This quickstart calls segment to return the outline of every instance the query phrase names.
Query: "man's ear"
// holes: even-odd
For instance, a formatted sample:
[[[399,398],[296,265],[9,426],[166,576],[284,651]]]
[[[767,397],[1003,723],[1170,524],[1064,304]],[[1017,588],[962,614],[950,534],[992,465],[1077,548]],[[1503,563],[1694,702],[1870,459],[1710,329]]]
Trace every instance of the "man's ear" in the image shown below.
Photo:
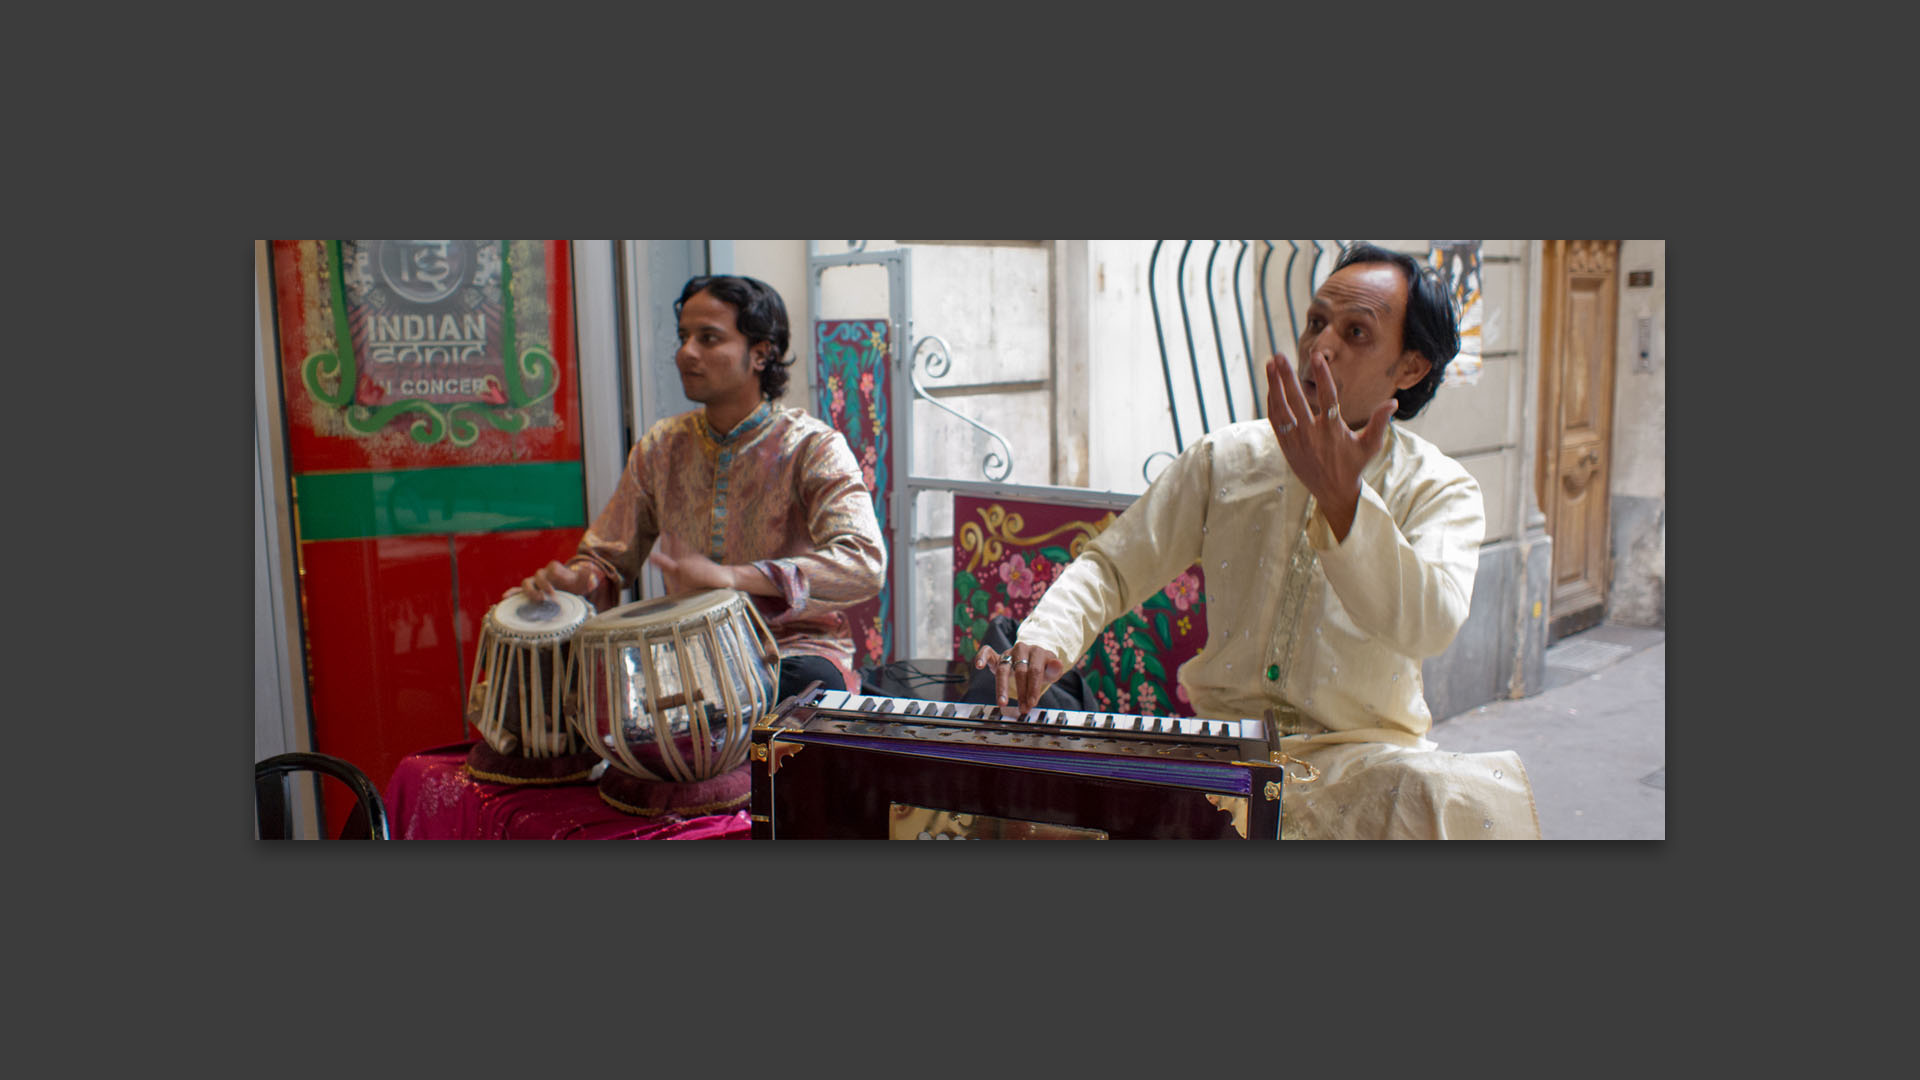
[[[1400,362],[1400,369],[1395,380],[1396,389],[1409,389],[1417,385],[1427,377],[1432,367],[1431,361],[1423,354],[1416,350],[1408,349],[1403,352]]]

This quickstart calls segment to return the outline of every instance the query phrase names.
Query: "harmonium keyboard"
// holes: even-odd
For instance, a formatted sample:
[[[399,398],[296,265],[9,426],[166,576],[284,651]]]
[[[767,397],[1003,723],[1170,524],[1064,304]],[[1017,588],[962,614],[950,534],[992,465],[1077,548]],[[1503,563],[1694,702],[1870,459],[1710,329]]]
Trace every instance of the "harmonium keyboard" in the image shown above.
[[[1278,838],[1283,775],[1263,720],[1226,721],[1037,709],[1023,714],[1002,707],[829,691],[815,687],[784,701],[751,729],[751,834],[754,838],[983,839]]]

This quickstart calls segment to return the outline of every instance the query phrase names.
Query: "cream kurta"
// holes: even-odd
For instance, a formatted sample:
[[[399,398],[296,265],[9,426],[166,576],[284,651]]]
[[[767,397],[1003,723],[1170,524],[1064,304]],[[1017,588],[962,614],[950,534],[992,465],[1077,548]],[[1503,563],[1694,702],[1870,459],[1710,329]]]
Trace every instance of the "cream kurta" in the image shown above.
[[[1286,752],[1321,769],[1321,781],[1287,785],[1289,835],[1462,835],[1518,835],[1539,834],[1523,772],[1515,756],[1442,754],[1425,737],[1433,722],[1423,694],[1420,660],[1444,651],[1467,617],[1486,522],[1478,484],[1467,471],[1424,439],[1394,424],[1379,455],[1363,470],[1360,501],[1348,536],[1337,544],[1315,501],[1290,470],[1266,420],[1230,424],[1190,446],[1059,578],[1021,627],[1018,640],[1051,649],[1065,661],[1076,662],[1103,627],[1197,561],[1206,576],[1208,645],[1177,674],[1198,716],[1219,719],[1259,718],[1271,706],[1281,720]]]

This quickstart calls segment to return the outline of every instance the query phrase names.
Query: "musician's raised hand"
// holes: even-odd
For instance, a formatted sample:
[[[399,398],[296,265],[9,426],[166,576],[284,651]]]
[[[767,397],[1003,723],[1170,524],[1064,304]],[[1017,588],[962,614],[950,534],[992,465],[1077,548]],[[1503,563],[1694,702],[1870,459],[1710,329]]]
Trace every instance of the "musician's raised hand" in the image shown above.
[[[1317,501],[1337,540],[1344,540],[1358,506],[1361,471],[1383,446],[1397,401],[1391,396],[1374,408],[1363,427],[1356,431],[1342,415],[1332,372],[1324,359],[1315,357],[1311,368],[1316,400],[1310,403],[1289,359],[1277,353],[1267,364],[1270,424],[1291,469]]]
[[[552,561],[529,577],[521,584],[508,589],[502,595],[501,600],[508,599],[517,593],[525,595],[531,599],[553,601],[557,590],[584,596],[591,592],[595,584],[595,575],[583,568],[571,567],[556,560]]]
[[[976,658],[976,669],[993,666],[996,676],[996,704],[1005,708],[1012,701],[1022,715],[1036,708],[1042,693],[1065,673],[1065,666],[1058,656],[1046,648],[1025,643],[1015,643],[1006,655],[1000,654],[990,646],[983,646]]]

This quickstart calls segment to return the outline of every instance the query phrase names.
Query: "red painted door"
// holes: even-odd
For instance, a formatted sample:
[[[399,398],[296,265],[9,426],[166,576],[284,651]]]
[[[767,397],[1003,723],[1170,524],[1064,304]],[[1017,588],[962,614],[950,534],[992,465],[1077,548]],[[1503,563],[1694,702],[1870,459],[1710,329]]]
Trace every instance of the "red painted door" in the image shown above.
[[[567,243],[560,241],[293,241],[271,243],[281,379],[314,749],[352,761],[382,790],[405,754],[469,737],[462,706],[480,622],[498,595],[549,559],[571,554],[587,520]],[[351,808],[336,801],[325,806],[327,835],[337,835]]]

